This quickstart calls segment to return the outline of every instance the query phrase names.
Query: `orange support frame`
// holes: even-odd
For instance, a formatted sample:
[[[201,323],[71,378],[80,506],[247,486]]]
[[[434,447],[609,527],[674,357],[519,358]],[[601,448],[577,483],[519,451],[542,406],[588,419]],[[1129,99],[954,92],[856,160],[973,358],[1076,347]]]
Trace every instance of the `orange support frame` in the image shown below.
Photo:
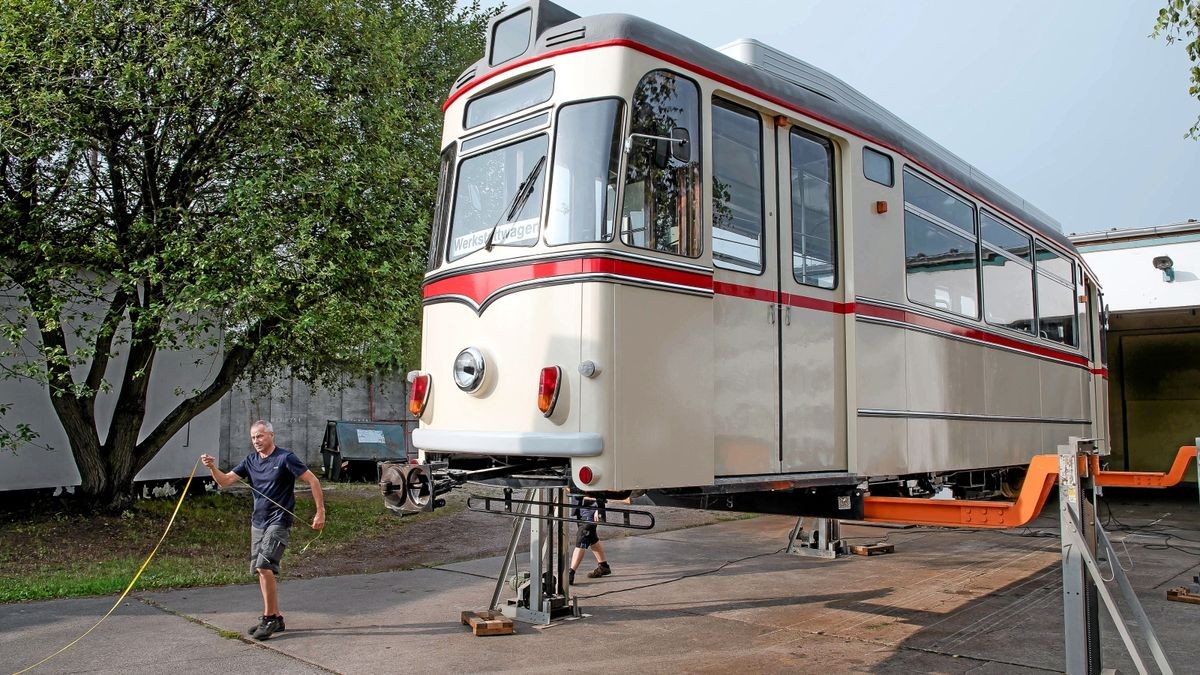
[[[1021,492],[1016,501],[1011,503],[970,500],[940,500],[936,499],[868,496],[864,498],[864,520],[874,522],[907,523],[940,526],[984,528],[1009,528],[1023,526],[1038,516],[1057,479],[1058,471],[1058,455],[1037,455],[1031,460]]]
[[[970,500],[940,500],[936,499],[868,496],[864,498],[864,520],[872,522],[906,523],[937,526],[1003,529],[1024,526],[1039,515],[1058,476],[1058,455],[1037,455],[1031,460],[1020,495],[1015,502],[997,502]],[[1089,467],[1098,486],[1117,487],[1165,488],[1179,484],[1191,459],[1197,456],[1197,446],[1185,446],[1180,448],[1169,473],[1100,471],[1099,466],[1099,455],[1091,455]]]
[[[1191,460],[1197,456],[1197,446],[1182,446],[1178,451],[1170,470],[1165,473],[1145,472],[1103,471],[1099,469],[1099,456],[1092,456],[1092,467],[1096,485],[1106,487],[1164,488],[1175,486],[1180,483]]]

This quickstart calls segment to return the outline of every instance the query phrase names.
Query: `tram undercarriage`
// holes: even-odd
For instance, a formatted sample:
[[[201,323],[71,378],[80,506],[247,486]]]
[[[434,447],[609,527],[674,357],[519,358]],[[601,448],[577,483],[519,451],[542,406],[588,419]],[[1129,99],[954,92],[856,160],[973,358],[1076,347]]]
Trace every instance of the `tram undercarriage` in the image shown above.
[[[559,459],[471,457],[456,456],[452,461],[434,456],[428,464],[380,463],[380,482],[386,507],[399,514],[431,511],[443,505],[445,493],[472,485],[519,489],[564,489],[602,501],[626,501],[636,497],[639,504],[710,510],[856,520],[864,519],[864,500],[867,496],[954,499],[1013,499],[1019,493],[1026,471],[1024,466],[951,472],[868,478],[845,472],[718,477],[712,485],[613,492],[578,492],[573,488],[570,464]]]

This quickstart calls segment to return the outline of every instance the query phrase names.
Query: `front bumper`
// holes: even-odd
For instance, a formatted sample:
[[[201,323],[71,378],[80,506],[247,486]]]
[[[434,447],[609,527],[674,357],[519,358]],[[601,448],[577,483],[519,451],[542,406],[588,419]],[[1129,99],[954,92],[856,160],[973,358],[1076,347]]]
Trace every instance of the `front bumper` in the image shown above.
[[[603,438],[598,433],[551,433],[495,432],[439,430],[419,428],[412,431],[412,443],[416,448],[430,452],[531,457],[583,458],[599,456],[604,450]]]

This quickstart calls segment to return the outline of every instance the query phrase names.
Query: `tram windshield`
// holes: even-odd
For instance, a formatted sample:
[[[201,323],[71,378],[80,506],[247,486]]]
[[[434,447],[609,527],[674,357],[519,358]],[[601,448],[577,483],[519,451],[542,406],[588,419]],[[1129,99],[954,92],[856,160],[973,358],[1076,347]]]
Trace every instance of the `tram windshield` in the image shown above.
[[[448,260],[455,260],[481,249],[493,246],[535,246],[538,241],[548,140],[545,133],[465,159],[459,168],[450,233]]]

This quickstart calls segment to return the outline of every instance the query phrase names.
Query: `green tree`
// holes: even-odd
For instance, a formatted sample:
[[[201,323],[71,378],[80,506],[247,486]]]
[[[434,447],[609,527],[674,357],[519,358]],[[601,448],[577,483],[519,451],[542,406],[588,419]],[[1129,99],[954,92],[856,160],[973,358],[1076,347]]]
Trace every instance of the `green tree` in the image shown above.
[[[1200,0],[1170,0],[1167,6],[1160,10],[1151,38],[1165,37],[1167,44],[1172,44],[1177,40],[1185,43],[1185,49],[1191,62],[1189,93],[1200,102]],[[1200,115],[1197,120],[1187,132],[1187,136],[1200,141]]]
[[[4,377],[33,378],[45,384],[82,476],[82,495],[99,508],[121,508],[130,498],[133,477],[187,421],[216,402],[242,377],[288,370],[311,382],[329,384],[382,363],[411,364],[419,331],[420,283],[436,186],[442,103],[455,77],[481,53],[488,12],[450,0],[0,0],[0,291],[12,304],[0,343]],[[157,358],[184,349],[211,352],[211,375],[194,389],[176,392],[173,409],[155,425],[145,421],[148,387]],[[97,397],[108,390],[116,406],[108,428],[97,429]],[[29,441],[37,431],[11,424],[0,429],[9,443]]]

